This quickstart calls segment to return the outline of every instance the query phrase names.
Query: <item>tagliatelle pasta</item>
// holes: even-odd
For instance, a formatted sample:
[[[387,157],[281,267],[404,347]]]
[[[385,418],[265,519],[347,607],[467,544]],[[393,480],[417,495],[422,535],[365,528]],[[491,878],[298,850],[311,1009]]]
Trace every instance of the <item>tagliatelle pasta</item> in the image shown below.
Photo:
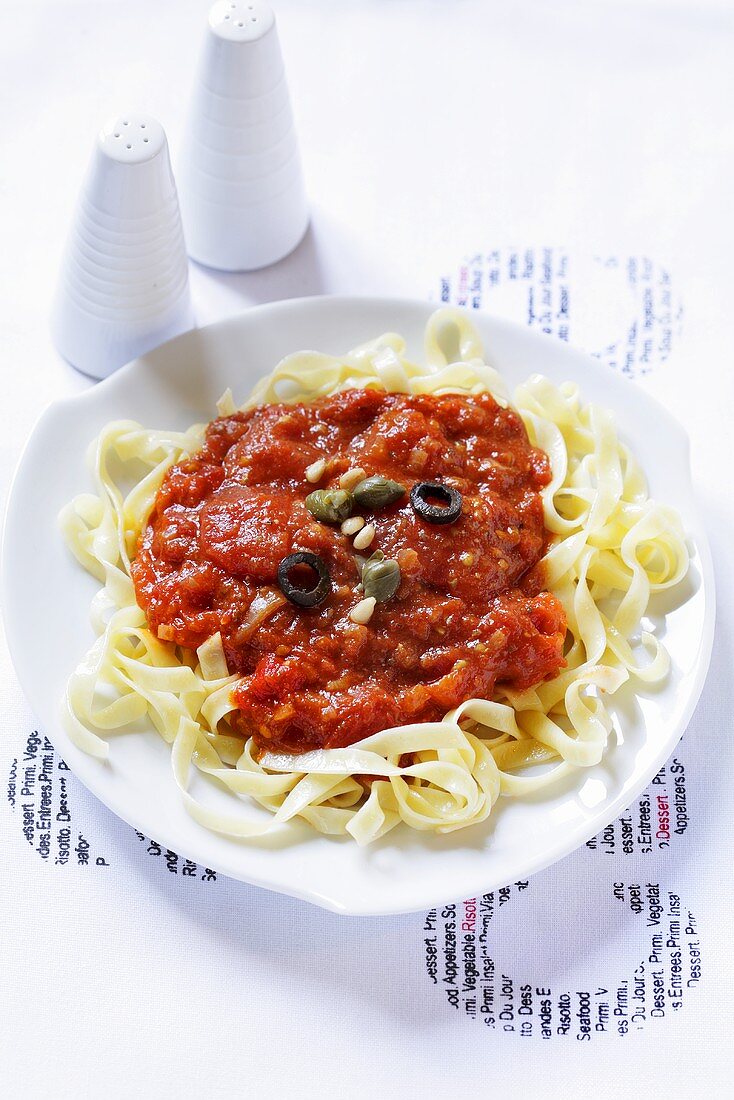
[[[130,567],[159,488],[170,466],[202,447],[203,426],[181,433],[149,430],[129,421],[108,425],[93,447],[91,462],[95,492],[77,497],[61,514],[62,533],[81,564],[101,582],[91,613],[98,641],[70,679],[65,704],[65,724],[75,744],[101,759],[109,752],[107,733],[152,725],[172,747],[173,771],[189,813],[206,828],[239,838],[255,837],[299,817],[324,834],[350,834],[361,845],[376,839],[401,822],[419,830],[448,832],[484,821],[500,795],[518,796],[551,783],[561,774],[600,762],[613,724],[605,699],[630,678],[641,690],[668,675],[668,657],[657,637],[639,628],[652,594],[677,584],[689,568],[684,533],[675,511],[648,499],[644,475],[629,450],[619,441],[611,415],[582,401],[577,387],[533,376],[516,390],[512,404],[522,417],[531,444],[547,453],[553,476],[542,494],[545,527],[553,536],[544,559],[546,585],[562,603],[568,626],[564,669],[525,692],[498,685],[493,699],[471,698],[435,722],[418,722],[381,731],[347,747],[296,753],[260,751],[231,726],[238,675],[230,674],[220,635],[214,634],[195,651],[156,638],[136,600]],[[426,329],[424,365],[409,361],[402,337],[389,333],[340,357],[303,351],[287,357],[255,389],[247,405],[306,402],[354,387],[409,394],[491,394],[503,406],[509,401],[501,376],[484,362],[480,340],[465,314],[443,308],[433,315]],[[232,792],[232,809],[226,813],[190,793],[191,766]],[[245,627],[256,631],[279,601],[276,593],[253,600]],[[235,401],[228,390],[217,407],[223,417],[235,411]],[[257,814],[248,799],[269,812]]]

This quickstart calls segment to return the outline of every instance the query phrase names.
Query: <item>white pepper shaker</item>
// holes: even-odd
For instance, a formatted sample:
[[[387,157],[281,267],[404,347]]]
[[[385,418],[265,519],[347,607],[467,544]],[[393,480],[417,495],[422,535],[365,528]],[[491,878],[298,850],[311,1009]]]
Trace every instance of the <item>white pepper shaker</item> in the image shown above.
[[[274,263],[293,250],[305,233],[309,218],[298,147],[274,15],[269,5],[258,0],[219,0],[211,8],[177,167],[181,205],[189,256],[207,266],[226,271],[253,270]]]
[[[59,352],[79,370],[99,380],[153,347],[193,327],[194,320],[189,291],[187,258],[175,185],[164,130],[152,116],[130,112],[109,120],[98,135],[66,246],[51,319],[52,338]]]

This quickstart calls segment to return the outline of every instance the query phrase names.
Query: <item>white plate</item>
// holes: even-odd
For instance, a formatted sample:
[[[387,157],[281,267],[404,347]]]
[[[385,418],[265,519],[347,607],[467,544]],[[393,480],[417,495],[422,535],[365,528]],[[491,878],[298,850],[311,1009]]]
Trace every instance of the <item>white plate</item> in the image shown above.
[[[630,804],[668,757],[688,723],[702,688],[710,654],[714,621],[714,583],[708,548],[695,506],[689,472],[687,435],[650,396],[606,367],[558,341],[480,313],[472,314],[490,361],[513,387],[536,370],[556,381],[578,381],[584,398],[609,407],[648,475],[652,496],[678,507],[695,549],[684,601],[660,620],[673,668],[669,683],[647,697],[620,693],[619,722],[602,763],[528,799],[501,800],[487,823],[446,836],[426,836],[401,827],[367,850],[313,833],[304,825],[260,842],[238,842],[206,831],[186,815],[171,774],[169,749],[154,733],[114,736],[109,760],[103,764],[79,751],[68,739],[59,722],[59,704],[68,675],[93,641],[88,605],[97,586],[63,547],[55,519],[62,505],[90,485],[83,457],[88,443],[110,419],[131,418],[153,427],[182,428],[212,417],[216,400],[228,385],[242,401],[255,381],[287,353],[307,347],[337,354],[389,329],[405,335],[411,355],[421,357],[423,328],[433,307],[426,303],[369,299],[311,298],[262,306],[233,319],[185,334],[141,358],[82,395],[52,405],[40,418],[22,457],[8,506],[4,545],[3,594],[8,638],[19,679],[44,729],[74,772],[101,801],[134,827],[183,855],[238,879],[300,897],[343,913],[382,914],[412,911],[494,889],[539,870],[577,848]]]

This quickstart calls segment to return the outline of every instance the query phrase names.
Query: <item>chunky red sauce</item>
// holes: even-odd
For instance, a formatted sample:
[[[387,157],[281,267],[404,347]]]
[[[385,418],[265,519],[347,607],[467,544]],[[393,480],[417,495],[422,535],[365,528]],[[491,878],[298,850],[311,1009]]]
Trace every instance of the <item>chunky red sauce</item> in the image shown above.
[[[540,561],[547,543],[539,491],[551,478],[546,454],[531,447],[519,415],[485,395],[412,396],[353,389],[308,405],[269,405],[215,420],[208,428],[203,450],[170,470],[159,491],[132,570],[137,598],[157,636],[193,649],[220,630],[230,671],[240,673],[233,726],[262,746],[293,751],[350,744],[381,729],[406,722],[436,720],[468,697],[492,697],[497,682],[523,689],[557,673],[563,663],[564,613],[558,600],[543,588]],[[416,481],[443,481],[463,494],[463,514],[454,524],[433,525],[417,517],[407,497],[374,515],[358,510],[377,530],[367,554],[377,549],[399,562],[402,580],[395,597],[377,606],[368,625],[352,623],[349,613],[362,598],[351,539],[334,526],[314,521],[303,502],[315,487],[305,479],[305,469],[322,456],[330,463],[318,487],[337,486],[340,474],[356,466],[412,486]],[[275,579],[280,560],[298,550],[312,551],[326,561],[332,580],[331,594],[321,606],[305,609],[286,601]]]

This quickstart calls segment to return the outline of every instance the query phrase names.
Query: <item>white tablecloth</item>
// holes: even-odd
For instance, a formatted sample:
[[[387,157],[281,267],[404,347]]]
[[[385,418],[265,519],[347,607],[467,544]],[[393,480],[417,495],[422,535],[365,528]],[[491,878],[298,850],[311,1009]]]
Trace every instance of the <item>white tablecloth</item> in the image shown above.
[[[729,564],[734,533],[729,472],[734,379],[729,331],[734,291],[731,183],[734,166],[734,22],[728,2],[515,2],[380,0],[279,0],[280,29],[313,206],[313,228],[295,255],[264,273],[225,276],[192,266],[192,290],[200,324],[273,298],[326,292],[410,295],[465,302],[547,329],[608,361],[654,393],[689,427],[695,480],[718,568],[718,626],[712,667],[700,706],[679,748],[642,798],[584,849],[530,880],[478,899],[459,899],[435,912],[389,919],[347,919],[221,878],[138,835],[95,801],[63,766],[21,696],[4,645],[0,651],[2,904],[0,908],[0,1077],[6,1095],[29,1097],[368,1095],[488,1093],[721,1096],[732,1077],[732,810],[731,694],[734,591]],[[0,482],[4,495],[22,444],[43,405],[90,384],[56,358],[45,320],[65,231],[95,130],[105,116],[129,106],[149,110],[165,124],[174,154],[206,3],[185,0],[26,3],[0,4],[0,227],[0,324],[3,384]]]

